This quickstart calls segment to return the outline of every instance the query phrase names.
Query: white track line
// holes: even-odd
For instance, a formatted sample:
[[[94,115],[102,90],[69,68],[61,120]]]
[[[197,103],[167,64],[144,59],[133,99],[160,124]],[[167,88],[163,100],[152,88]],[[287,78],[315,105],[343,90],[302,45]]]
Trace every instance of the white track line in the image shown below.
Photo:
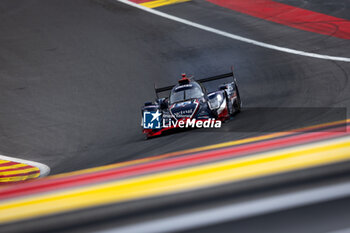
[[[132,233],[136,232],[149,233],[162,233],[189,230],[195,228],[207,226],[250,217],[257,216],[289,209],[338,199],[350,196],[350,182],[337,184],[322,187],[312,188],[305,190],[276,195],[274,196],[227,205],[204,210],[200,210],[187,213],[179,214],[132,224],[100,231],[96,233],[112,233],[116,232],[121,233]]]
[[[5,160],[20,163],[25,164],[36,167],[40,170],[40,174],[39,177],[43,177],[48,175],[50,173],[50,169],[47,165],[40,163],[32,161],[22,159],[0,155],[0,160]]]
[[[206,31],[213,33],[229,38],[243,42],[266,48],[275,50],[287,53],[299,55],[309,57],[330,60],[337,61],[350,62],[350,58],[325,55],[307,52],[278,46],[258,41],[233,34],[200,24],[181,18],[161,12],[126,0],[115,0],[117,1],[137,8],[150,13],[181,23],[200,29]]]
[[[350,233],[350,228],[346,228],[344,229],[338,230],[336,231],[332,231],[328,233]]]

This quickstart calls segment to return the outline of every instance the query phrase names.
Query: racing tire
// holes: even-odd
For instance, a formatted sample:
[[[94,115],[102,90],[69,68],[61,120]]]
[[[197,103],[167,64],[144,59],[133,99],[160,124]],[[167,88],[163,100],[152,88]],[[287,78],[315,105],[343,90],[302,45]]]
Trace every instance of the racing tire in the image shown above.
[[[242,105],[242,104],[238,88],[236,84],[235,85],[237,97],[234,103],[233,102],[233,106],[234,108],[236,113],[239,113],[241,111]]]

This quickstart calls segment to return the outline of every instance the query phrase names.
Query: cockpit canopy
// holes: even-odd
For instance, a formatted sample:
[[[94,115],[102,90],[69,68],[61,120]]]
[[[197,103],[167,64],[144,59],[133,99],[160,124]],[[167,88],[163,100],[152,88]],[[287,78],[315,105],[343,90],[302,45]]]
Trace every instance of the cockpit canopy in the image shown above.
[[[198,83],[192,81],[190,83],[182,85],[177,85],[171,90],[170,97],[170,104],[187,100],[193,99],[197,99],[203,97],[204,95],[203,91],[201,87]]]

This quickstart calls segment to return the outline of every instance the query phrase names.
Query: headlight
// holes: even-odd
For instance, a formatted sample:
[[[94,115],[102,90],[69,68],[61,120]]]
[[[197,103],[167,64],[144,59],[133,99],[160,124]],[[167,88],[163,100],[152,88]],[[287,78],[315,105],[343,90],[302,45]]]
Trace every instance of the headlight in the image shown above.
[[[216,109],[220,107],[220,106],[219,102],[215,101],[211,101],[210,104],[210,108],[212,109]]]
[[[223,99],[222,95],[220,94],[215,94],[215,97],[214,97],[210,99],[209,100],[209,105],[211,109],[218,109],[222,103]]]
[[[223,99],[221,95],[217,95],[216,97],[219,104],[221,104],[221,103]]]

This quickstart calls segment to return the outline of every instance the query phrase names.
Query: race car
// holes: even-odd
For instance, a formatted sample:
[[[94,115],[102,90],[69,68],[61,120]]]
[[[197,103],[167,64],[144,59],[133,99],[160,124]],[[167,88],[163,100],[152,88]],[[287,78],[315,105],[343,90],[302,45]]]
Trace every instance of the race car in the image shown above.
[[[242,104],[237,85],[237,81],[234,77],[233,68],[232,72],[206,78],[195,80],[192,76],[188,78],[186,74],[182,74],[182,78],[178,82],[178,84],[170,86],[158,88],[155,87],[156,98],[155,102],[146,102],[141,111],[142,115],[141,126],[143,132],[147,138],[158,136],[167,131],[176,128],[183,128],[185,125],[193,127],[200,125],[199,123],[211,121],[207,123],[212,125],[228,120],[233,114],[241,111]],[[226,79],[232,77],[233,80],[227,83],[223,83],[218,86],[217,90],[208,93],[203,84],[212,81]],[[169,96],[160,98],[159,93],[170,91]]]

